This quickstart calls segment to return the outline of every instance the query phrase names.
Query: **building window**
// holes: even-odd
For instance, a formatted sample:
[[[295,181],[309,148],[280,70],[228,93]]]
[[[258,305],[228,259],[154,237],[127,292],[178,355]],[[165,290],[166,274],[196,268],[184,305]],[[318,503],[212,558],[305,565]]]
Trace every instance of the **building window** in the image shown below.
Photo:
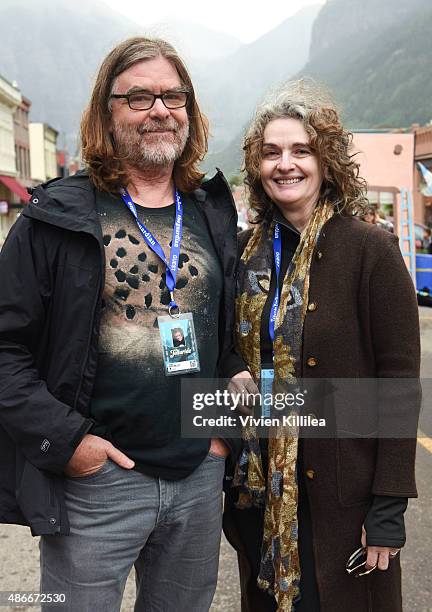
[[[20,147],[16,145],[15,146],[15,152],[16,166],[18,175],[21,175],[22,171],[21,170],[20,149]]]
[[[379,207],[384,213],[388,217],[394,218],[394,214],[395,194],[391,192],[379,192]]]
[[[25,175],[27,179],[30,179],[31,178],[30,171],[30,153],[29,149],[26,149],[25,152],[25,170],[26,174]]]
[[[393,205],[394,201],[394,194],[391,192],[380,192],[380,204],[383,205]]]
[[[376,191],[368,191],[367,196],[370,204],[375,206],[384,213],[386,217],[394,218],[395,193],[386,191]]]
[[[367,196],[370,204],[374,205],[375,204],[377,205],[379,201],[378,198],[378,192],[376,191],[368,191]]]

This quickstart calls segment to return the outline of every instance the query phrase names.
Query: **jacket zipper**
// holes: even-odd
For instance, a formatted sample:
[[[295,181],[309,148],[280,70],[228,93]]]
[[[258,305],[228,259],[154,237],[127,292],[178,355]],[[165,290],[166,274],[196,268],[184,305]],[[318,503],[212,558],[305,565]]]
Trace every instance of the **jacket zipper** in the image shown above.
[[[103,249],[98,239],[93,234],[89,234],[97,241],[100,252],[100,275],[97,289],[95,293],[95,297],[92,308],[92,313],[90,329],[88,336],[85,357],[80,374],[80,381],[75,396],[73,406],[76,410],[82,388],[84,373],[87,366],[89,355],[92,337],[94,330],[96,309],[102,294],[102,282],[105,272],[105,258]]]

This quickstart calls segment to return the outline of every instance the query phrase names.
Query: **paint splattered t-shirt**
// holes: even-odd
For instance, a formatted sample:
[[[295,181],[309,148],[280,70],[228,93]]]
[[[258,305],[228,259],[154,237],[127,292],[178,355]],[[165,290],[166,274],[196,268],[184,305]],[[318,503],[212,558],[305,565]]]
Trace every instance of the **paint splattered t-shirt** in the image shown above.
[[[178,479],[186,476],[198,466],[207,452],[208,439],[182,439],[180,431],[181,405],[181,376],[165,377],[157,316],[168,314],[170,296],[165,283],[165,266],[144,241],[133,217],[120,198],[107,194],[99,194],[97,204],[105,248],[106,268],[99,341],[99,359],[90,413],[97,423],[94,433],[106,431],[113,443],[136,462],[136,469],[150,475],[168,479]],[[218,352],[218,322],[223,280],[222,270],[203,215],[192,197],[183,195],[183,231],[175,295],[175,299],[182,313],[193,312],[201,369],[198,377],[207,378],[215,377]],[[175,209],[173,204],[162,208],[147,208],[136,205],[139,219],[158,240],[169,260]]]

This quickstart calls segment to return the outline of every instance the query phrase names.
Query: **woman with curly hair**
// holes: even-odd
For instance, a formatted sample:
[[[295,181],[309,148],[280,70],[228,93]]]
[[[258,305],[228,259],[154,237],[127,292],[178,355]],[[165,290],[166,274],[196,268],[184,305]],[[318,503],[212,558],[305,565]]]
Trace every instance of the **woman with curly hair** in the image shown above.
[[[359,166],[350,150],[352,135],[343,128],[337,110],[328,95],[310,81],[290,82],[258,108],[244,140],[246,182],[256,222],[254,228],[241,234],[236,305],[236,337],[238,349],[249,368],[252,378],[237,382],[237,391],[251,390],[252,380],[261,385],[270,376],[273,393],[280,389],[295,389],[300,380],[405,378],[416,379],[419,375],[419,329],[416,296],[395,236],[357,220],[367,205],[365,181],[359,177]],[[338,612],[402,612],[399,550],[405,544],[404,514],[408,498],[417,496],[414,475],[416,437],[409,438],[315,436],[270,430],[267,440],[259,437],[255,428],[245,428],[243,449],[232,485],[226,496],[224,523],[225,534],[238,553],[242,595],[242,612]],[[335,413],[320,390],[313,401],[313,418],[325,419],[329,428]],[[349,557],[358,549],[356,557],[347,568]]]

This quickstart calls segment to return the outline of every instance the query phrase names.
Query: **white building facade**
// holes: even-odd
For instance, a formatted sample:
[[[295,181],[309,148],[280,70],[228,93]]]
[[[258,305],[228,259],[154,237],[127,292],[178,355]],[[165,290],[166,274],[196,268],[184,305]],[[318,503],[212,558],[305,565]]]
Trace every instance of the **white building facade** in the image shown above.
[[[50,126],[44,123],[29,123],[30,149],[30,155],[31,175],[32,179],[38,182],[44,182],[58,176],[56,151],[57,147],[57,142],[58,132]]]

